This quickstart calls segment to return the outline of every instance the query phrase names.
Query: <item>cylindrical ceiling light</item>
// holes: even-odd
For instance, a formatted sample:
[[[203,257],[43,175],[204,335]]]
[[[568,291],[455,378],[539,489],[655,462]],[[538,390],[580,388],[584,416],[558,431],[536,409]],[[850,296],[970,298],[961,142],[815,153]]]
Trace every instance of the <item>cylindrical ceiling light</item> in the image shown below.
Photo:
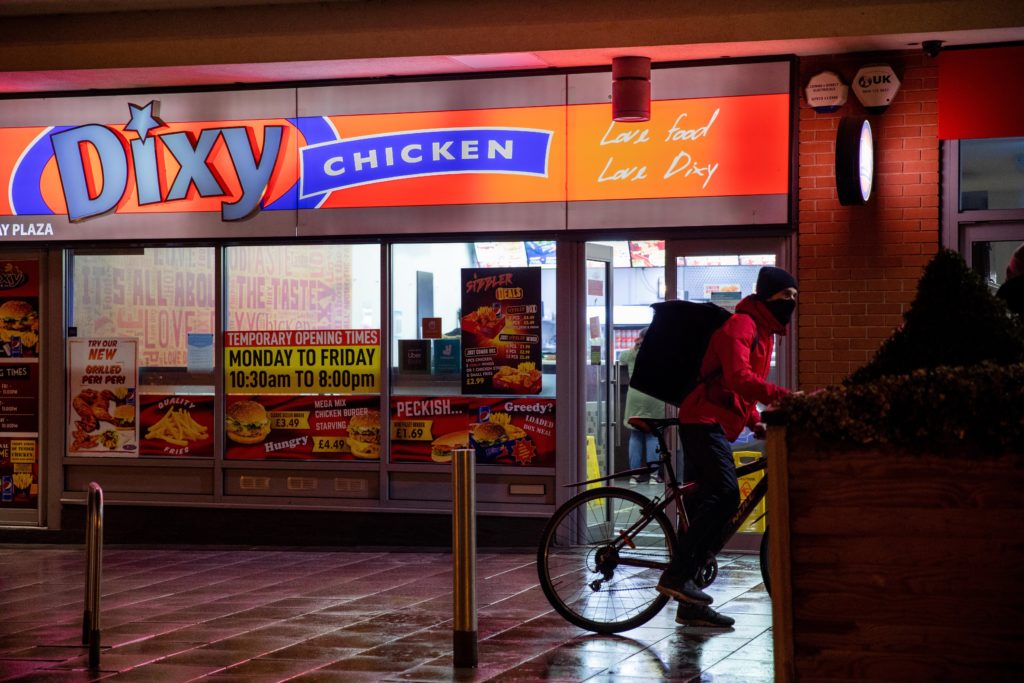
[[[619,122],[641,122],[650,120],[650,84],[651,60],[647,57],[628,56],[612,58],[612,104],[613,120]]]

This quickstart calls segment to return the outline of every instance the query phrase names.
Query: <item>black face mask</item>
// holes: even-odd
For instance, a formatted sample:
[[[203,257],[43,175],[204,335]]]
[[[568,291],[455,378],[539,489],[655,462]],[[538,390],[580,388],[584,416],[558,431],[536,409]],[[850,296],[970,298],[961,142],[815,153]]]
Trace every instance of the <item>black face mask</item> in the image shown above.
[[[779,299],[765,302],[765,305],[774,317],[784,326],[789,323],[796,306],[796,301],[792,299]]]

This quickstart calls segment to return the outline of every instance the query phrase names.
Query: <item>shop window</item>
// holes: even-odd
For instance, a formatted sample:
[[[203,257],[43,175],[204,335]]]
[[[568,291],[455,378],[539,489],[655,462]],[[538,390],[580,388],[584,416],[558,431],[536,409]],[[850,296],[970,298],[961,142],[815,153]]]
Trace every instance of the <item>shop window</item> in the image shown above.
[[[392,283],[391,452],[393,462],[450,462],[454,448],[472,448],[480,464],[553,466],[554,444],[556,250],[554,242],[501,242],[402,244],[392,246]]]
[[[381,449],[380,380],[380,251],[379,245],[269,245],[226,248],[225,401],[226,424],[225,459],[232,460],[379,460]]]
[[[968,211],[1024,208],[1024,138],[1001,138],[993,139],[962,140],[959,144],[960,156],[959,182],[960,194],[960,211]]]
[[[214,380],[213,335],[215,328],[215,250],[210,247],[192,247],[105,251],[75,250],[71,262],[71,278],[69,368],[71,411],[68,448],[71,455],[120,455],[213,457]]]

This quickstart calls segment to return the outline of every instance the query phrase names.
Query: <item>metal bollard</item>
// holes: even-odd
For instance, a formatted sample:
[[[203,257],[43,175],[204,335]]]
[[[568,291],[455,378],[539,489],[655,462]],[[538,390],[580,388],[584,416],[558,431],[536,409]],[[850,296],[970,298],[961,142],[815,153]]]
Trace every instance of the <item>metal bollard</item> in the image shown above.
[[[475,667],[478,661],[475,558],[476,552],[475,495],[475,452],[470,449],[455,449],[453,455],[453,560],[454,592],[453,661],[454,667]]]
[[[87,505],[86,538],[86,570],[85,603],[83,619],[83,645],[89,645],[89,667],[93,669],[99,667],[100,637],[100,612],[99,607],[102,560],[103,493],[101,487],[92,481],[89,485]]]

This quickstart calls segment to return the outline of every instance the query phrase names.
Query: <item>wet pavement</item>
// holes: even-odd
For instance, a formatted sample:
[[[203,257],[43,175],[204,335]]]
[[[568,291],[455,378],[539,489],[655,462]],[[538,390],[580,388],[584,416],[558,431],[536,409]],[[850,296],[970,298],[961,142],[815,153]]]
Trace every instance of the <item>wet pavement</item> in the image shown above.
[[[572,681],[633,682],[659,680],[760,683],[773,680],[770,601],[761,582],[756,555],[726,554],[720,557],[720,576],[709,589],[719,610],[737,619],[733,630],[719,630],[676,626],[674,602],[644,626],[616,636],[601,636],[573,627],[554,612],[539,589],[533,552],[480,552],[477,561],[479,667],[470,670],[452,667],[452,555],[439,553],[298,549],[189,549],[108,547],[104,550],[101,609],[102,649],[99,670],[88,670],[88,649],[81,645],[85,560],[83,548],[66,546],[0,545],[0,681],[208,681],[259,683],[275,681]]]

